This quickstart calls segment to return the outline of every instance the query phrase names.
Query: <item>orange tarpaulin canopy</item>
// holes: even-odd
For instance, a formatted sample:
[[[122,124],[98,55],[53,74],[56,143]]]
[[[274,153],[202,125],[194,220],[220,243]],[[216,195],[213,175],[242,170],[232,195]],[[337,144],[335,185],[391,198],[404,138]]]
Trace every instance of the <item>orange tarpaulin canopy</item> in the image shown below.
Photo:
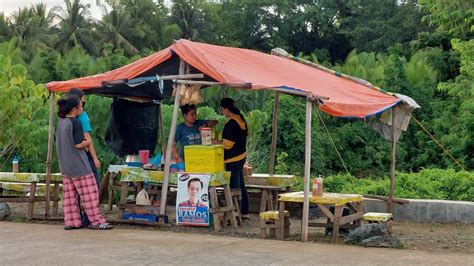
[[[48,90],[56,92],[64,92],[74,87],[80,88],[84,90],[101,87],[103,81],[108,81],[134,78],[170,59],[174,52],[188,64],[214,80],[222,83],[243,84],[247,83],[251,84],[251,89],[261,89],[284,88],[290,93],[294,91],[306,92],[316,96],[327,97],[320,106],[321,110],[333,116],[352,117],[357,117],[361,118],[377,114],[399,103],[400,99],[355,82],[300,63],[292,60],[251,50],[198,43],[186,40],[179,40],[169,47],[152,55],[112,71],[87,77],[64,81],[55,81],[47,84]]]

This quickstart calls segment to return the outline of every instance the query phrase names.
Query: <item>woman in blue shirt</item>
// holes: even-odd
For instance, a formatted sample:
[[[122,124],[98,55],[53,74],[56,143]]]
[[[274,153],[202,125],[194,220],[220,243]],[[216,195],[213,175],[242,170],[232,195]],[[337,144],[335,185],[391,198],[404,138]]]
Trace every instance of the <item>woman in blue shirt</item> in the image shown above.
[[[178,125],[175,133],[172,151],[172,155],[176,162],[182,162],[184,159],[184,146],[191,145],[201,145],[201,140],[200,127],[213,127],[218,124],[218,120],[197,120],[197,115],[196,106],[192,105],[186,104],[180,107],[184,118],[184,122]]]

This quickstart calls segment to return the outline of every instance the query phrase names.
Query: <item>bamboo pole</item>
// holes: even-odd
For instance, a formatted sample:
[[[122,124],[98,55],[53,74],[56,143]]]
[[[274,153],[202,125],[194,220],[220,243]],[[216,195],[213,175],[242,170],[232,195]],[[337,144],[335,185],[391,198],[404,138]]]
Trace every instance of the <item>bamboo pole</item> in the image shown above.
[[[247,89],[251,89],[251,83],[226,83],[211,81],[201,81],[191,80],[187,80],[177,79],[179,80],[174,80],[174,83],[181,84],[186,84],[193,85],[198,84],[196,85],[214,86],[221,85],[236,88]]]
[[[306,114],[305,137],[305,158],[304,181],[304,192],[303,213],[302,222],[301,241],[306,242],[308,235],[308,227],[309,205],[310,181],[311,154],[311,148],[312,140],[311,138],[312,128],[311,124],[312,120],[312,103],[309,97],[306,100]]]
[[[170,169],[171,156],[172,146],[176,129],[176,124],[178,115],[180,92],[180,86],[176,86],[176,90],[174,103],[172,119],[166,152],[165,161],[164,177],[163,181],[161,197],[160,206],[160,215],[165,215],[166,209],[166,204],[167,198]],[[180,59],[179,75],[183,75],[185,71],[185,64],[184,60]]]
[[[393,200],[394,194],[394,182],[396,166],[396,149],[395,132],[396,128],[395,121],[396,123],[395,114],[395,107],[393,107],[392,110],[392,116],[391,139],[391,159],[390,180],[390,188],[389,195],[387,203],[387,211],[388,213],[392,213]]]
[[[50,97],[49,116],[48,139],[48,144],[46,164],[46,186],[45,195],[46,199],[45,208],[45,217],[49,217],[50,197],[50,186],[51,180],[52,158],[53,141],[54,119],[54,106],[55,92],[50,92]]]
[[[273,175],[275,160],[276,146],[276,142],[278,122],[278,118],[279,98],[279,94],[280,94],[277,90],[275,93],[273,113],[272,130],[272,138],[270,152],[270,158],[269,167],[268,171],[270,175]]]
[[[164,128],[163,125],[164,125],[163,120],[162,103],[160,103],[159,106],[159,119],[160,133],[161,137],[162,151],[162,155],[165,155],[166,151],[165,141],[166,141]]]

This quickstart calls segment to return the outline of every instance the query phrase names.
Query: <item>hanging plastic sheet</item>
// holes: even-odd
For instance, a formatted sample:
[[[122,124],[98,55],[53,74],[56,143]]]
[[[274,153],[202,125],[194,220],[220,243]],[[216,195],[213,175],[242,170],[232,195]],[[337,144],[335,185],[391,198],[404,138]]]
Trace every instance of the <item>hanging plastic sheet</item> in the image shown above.
[[[115,99],[110,108],[109,123],[106,134],[105,141],[115,154],[119,156],[124,156],[130,154],[138,154],[138,150],[147,150],[154,151],[157,143],[158,125],[158,117],[159,119],[158,105],[154,103],[141,103],[133,102],[122,99]]]

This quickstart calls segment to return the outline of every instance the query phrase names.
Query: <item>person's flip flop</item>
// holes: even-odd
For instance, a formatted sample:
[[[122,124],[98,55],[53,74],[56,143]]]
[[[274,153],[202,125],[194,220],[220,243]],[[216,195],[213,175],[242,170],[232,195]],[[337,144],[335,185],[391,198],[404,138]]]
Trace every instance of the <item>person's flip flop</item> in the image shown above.
[[[113,229],[113,226],[107,223],[103,223],[103,224],[92,225],[92,224],[88,226],[89,229],[96,230],[108,230]]]

